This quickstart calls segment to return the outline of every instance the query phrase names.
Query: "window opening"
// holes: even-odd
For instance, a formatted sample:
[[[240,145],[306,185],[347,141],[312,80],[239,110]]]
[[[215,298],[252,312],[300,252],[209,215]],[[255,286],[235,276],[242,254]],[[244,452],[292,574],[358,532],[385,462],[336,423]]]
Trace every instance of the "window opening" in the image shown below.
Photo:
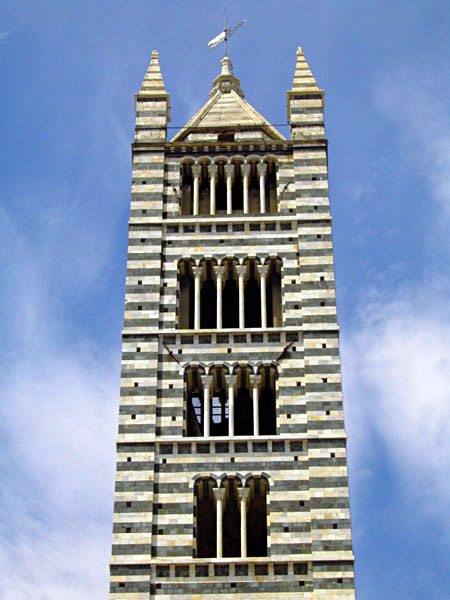
[[[271,435],[276,434],[276,395],[275,384],[276,372],[275,368],[266,366],[262,371],[262,388],[259,400],[259,435]]]
[[[266,290],[267,316],[267,321],[268,327],[282,327],[281,298],[281,264],[279,260],[275,259],[271,259],[269,263],[269,272]]]
[[[247,367],[241,367],[239,371],[239,386],[235,403],[235,420],[235,435],[253,435],[253,412],[252,399],[249,387],[249,375]]]
[[[192,178],[191,165],[185,163],[181,165],[181,215],[193,215],[193,182]]]
[[[268,487],[266,479],[262,477],[253,477],[248,480],[247,484],[250,489],[250,499],[247,520],[247,548],[249,557],[267,556],[267,491]]]
[[[201,319],[200,325],[202,329],[211,329],[216,328],[217,309],[216,311],[217,298],[216,285],[212,273],[213,271],[212,266],[212,262],[209,260],[205,262],[204,269],[203,269],[205,277],[201,289],[200,311]]]
[[[216,556],[216,508],[213,493],[213,487],[215,487],[215,481],[211,478],[204,478],[196,482],[194,488],[194,493],[196,500],[196,521],[195,525],[196,537],[196,556],[199,558],[210,558]]]
[[[219,161],[218,168],[216,190],[216,214],[222,214],[226,213],[227,205],[227,196],[226,183],[224,169],[224,163]]]
[[[245,327],[254,328],[261,327],[261,298],[259,276],[257,279],[256,271],[257,273],[256,262],[254,259],[248,260],[248,276],[245,288]]]
[[[191,264],[188,260],[184,260],[179,263],[179,329],[193,329],[194,325],[194,281]]]
[[[239,557],[241,554],[240,539],[240,515],[238,503],[238,496],[237,492],[238,486],[238,480],[235,478],[228,478],[224,480],[224,485],[226,492],[226,496],[225,509],[223,515],[223,557]]]
[[[223,299],[222,303],[223,309],[223,328],[237,328],[239,325],[239,295],[235,271],[234,260],[227,260],[226,265],[226,278],[223,290]]]
[[[243,213],[243,186],[242,175],[240,165],[235,164],[234,176],[234,180],[232,188],[232,211]]]

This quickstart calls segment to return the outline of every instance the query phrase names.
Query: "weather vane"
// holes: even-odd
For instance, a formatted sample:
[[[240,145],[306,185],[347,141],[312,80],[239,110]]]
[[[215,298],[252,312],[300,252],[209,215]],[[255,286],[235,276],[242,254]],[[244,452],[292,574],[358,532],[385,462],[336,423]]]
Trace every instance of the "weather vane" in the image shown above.
[[[248,21],[245,19],[235,26],[229,27],[227,25],[226,11],[225,10],[224,30],[218,35],[214,38],[208,42],[208,49],[210,50],[218,45],[224,41],[224,56],[227,57],[227,41],[236,30]]]

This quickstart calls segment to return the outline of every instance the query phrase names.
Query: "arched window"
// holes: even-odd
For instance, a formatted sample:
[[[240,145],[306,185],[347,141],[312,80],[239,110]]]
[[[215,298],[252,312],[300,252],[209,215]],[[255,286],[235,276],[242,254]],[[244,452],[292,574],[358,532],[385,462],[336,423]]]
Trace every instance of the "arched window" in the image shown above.
[[[200,299],[200,325],[202,329],[211,329],[216,328],[217,320],[217,309],[216,311],[217,299],[216,284],[213,273],[213,265],[211,260],[204,260],[203,267]]]
[[[201,370],[197,367],[188,367],[185,372],[186,408],[187,419],[186,434],[191,437],[199,437],[203,435],[204,429],[204,417],[205,415],[203,397],[203,391],[201,381]]]
[[[229,477],[224,480],[223,485],[225,489],[225,506],[223,516],[223,557],[237,557],[241,556],[240,537],[240,516],[238,500],[238,487],[239,481],[237,478]]]
[[[261,369],[261,388],[259,398],[259,435],[276,435],[276,375],[277,375],[275,367],[271,366],[266,366]]]
[[[232,258],[225,261],[224,285],[222,294],[223,320],[223,328],[237,328],[239,325],[239,295],[235,262]]]
[[[247,520],[247,556],[252,557],[267,556],[267,497],[268,485],[265,477],[252,477],[246,482],[250,490]]]
[[[245,327],[250,328],[256,328],[261,327],[261,302],[260,279],[255,259],[247,259],[247,274],[245,286]]]
[[[278,259],[270,259],[268,263],[269,270],[268,271],[266,291],[267,315],[267,323],[268,327],[282,327],[282,307],[281,284],[281,261]]]
[[[217,530],[216,525],[216,504],[213,491],[217,483],[211,478],[203,478],[197,480],[194,485],[195,507],[195,531],[196,549],[195,553],[197,558],[211,558],[216,556],[216,545],[217,547],[216,534]]]
[[[186,259],[179,262],[179,298],[178,317],[179,329],[192,329],[194,326],[194,280],[191,261]]]
[[[238,371],[238,387],[234,407],[235,435],[253,435],[253,404],[251,395],[249,378],[250,372],[249,368],[245,367],[240,367]]]
[[[191,164],[187,163],[182,163],[180,167],[181,185],[181,215],[193,215],[193,180],[192,175]]]

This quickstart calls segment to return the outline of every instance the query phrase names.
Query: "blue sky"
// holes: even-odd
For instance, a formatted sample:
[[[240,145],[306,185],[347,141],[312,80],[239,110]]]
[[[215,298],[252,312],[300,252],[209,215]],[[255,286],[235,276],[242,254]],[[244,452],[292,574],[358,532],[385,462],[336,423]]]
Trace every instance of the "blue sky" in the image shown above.
[[[120,353],[130,182],[130,145],[133,129],[133,95],[140,86],[153,48],[158,49],[166,88],[171,93],[172,125],[182,125],[206,101],[212,80],[219,72],[220,47],[208,53],[207,42],[221,31],[225,2],[133,0],[3,1],[0,7],[1,120],[0,125],[0,258],[2,335],[0,429],[0,570],[3,597],[11,600],[104,599],[107,595],[114,475],[114,442],[117,425]],[[446,600],[450,599],[450,317],[450,226],[450,61],[449,57],[450,5],[444,1],[285,0],[281,2],[228,0],[229,21],[249,20],[230,42],[230,55],[248,101],[273,123],[286,123],[286,91],[291,87],[297,45],[301,45],[325,95],[339,318],[341,327],[346,425],[349,436],[349,468],[358,599]]]

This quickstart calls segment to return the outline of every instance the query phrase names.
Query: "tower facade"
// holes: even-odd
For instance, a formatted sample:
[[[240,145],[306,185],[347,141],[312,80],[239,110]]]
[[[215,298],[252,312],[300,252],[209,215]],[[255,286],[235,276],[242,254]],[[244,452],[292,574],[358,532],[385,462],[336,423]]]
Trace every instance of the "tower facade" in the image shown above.
[[[227,56],[223,60],[208,101],[170,141],[166,140],[171,104],[161,76],[157,51],[152,53],[151,62],[137,97],[128,252],[110,596],[114,600],[260,598],[354,599],[354,588],[346,452],[327,173],[327,143],[324,131],[324,98],[299,47],[292,89],[286,95],[291,138],[287,139],[247,102]]]

